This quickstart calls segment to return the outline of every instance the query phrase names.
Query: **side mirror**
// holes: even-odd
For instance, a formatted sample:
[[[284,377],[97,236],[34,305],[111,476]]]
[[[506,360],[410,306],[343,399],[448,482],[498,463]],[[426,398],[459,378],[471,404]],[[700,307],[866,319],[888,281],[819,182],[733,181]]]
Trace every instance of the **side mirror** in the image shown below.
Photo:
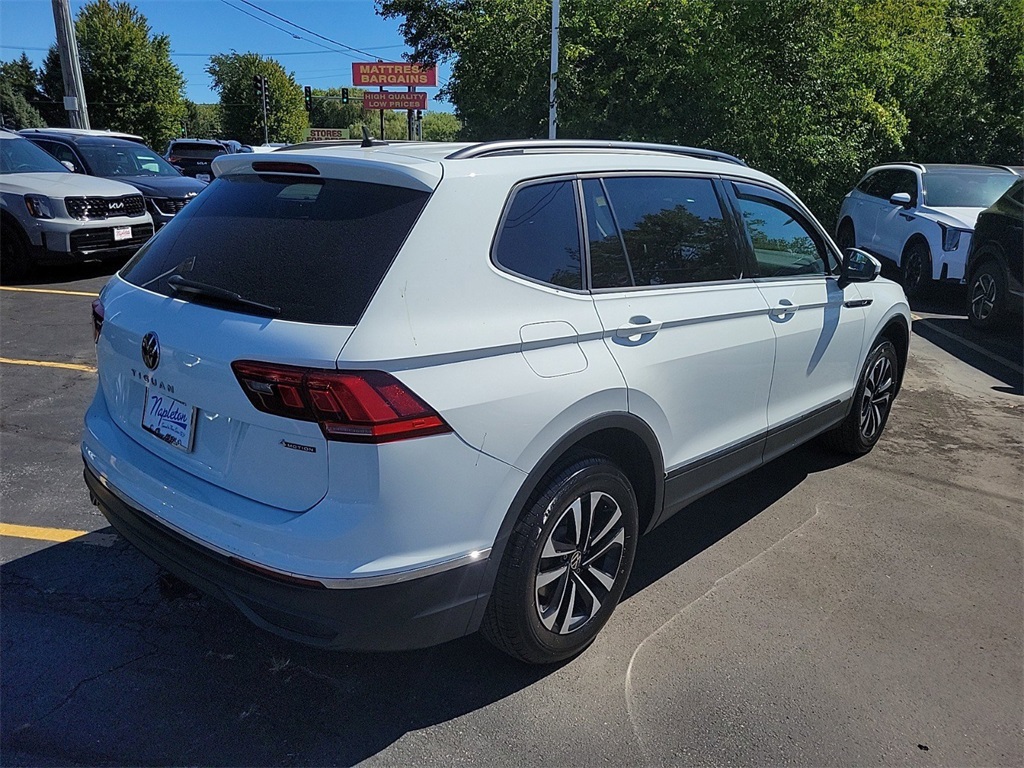
[[[890,204],[900,206],[904,208],[909,208],[911,205],[911,196],[905,192],[899,192],[892,195],[889,200]]]
[[[881,263],[874,257],[868,253],[858,248],[847,248],[844,254],[838,285],[841,290],[851,283],[860,282],[869,282],[875,280],[881,273]]]
[[[65,160],[61,160],[61,164],[69,170],[69,171],[77,173],[78,171],[77,167],[71,161]]]

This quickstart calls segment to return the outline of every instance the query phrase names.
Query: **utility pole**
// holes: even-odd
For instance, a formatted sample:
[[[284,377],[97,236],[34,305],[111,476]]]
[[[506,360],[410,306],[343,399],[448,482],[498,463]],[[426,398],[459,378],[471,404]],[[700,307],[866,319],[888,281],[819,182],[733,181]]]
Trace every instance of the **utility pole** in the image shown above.
[[[90,125],[79,60],[78,48],[68,0],[52,0],[52,5],[65,94],[64,104],[71,127],[89,129]]]
[[[555,139],[557,131],[557,110],[556,85],[558,70],[558,50],[559,40],[560,6],[559,0],[552,0],[551,47],[549,104],[549,124],[548,139]]]

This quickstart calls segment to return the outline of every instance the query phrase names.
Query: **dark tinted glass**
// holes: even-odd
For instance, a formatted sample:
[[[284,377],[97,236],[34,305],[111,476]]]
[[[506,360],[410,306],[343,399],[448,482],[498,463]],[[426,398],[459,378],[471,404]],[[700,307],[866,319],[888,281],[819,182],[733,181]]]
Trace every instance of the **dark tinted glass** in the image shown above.
[[[178,177],[182,175],[163,159],[143,145],[128,143],[110,146],[86,144],[79,145],[80,150],[96,175],[103,176],[161,176]]]
[[[26,139],[2,137],[0,141],[0,173],[25,173],[46,172],[71,173],[68,169],[59,163],[55,158]]]
[[[761,276],[769,277],[793,275],[821,275],[825,273],[825,262],[821,250],[811,229],[803,223],[796,212],[767,199],[740,196],[738,202],[748,234],[751,240]]]
[[[928,205],[935,207],[973,207],[984,208],[993,204],[1014,182],[1018,177],[1008,172],[991,172],[972,170],[953,170],[930,171],[924,175],[925,197]]]
[[[355,325],[426,202],[427,193],[391,186],[330,179],[301,179],[272,176],[237,176],[219,179],[179,213],[122,271],[122,277],[134,284],[168,295],[175,295],[167,283],[168,276],[177,275],[234,292],[246,299],[281,308],[281,319],[326,324]]]
[[[891,169],[877,172],[867,179],[861,188],[867,193],[888,201],[894,193],[904,192],[910,195],[912,202],[916,203],[917,195],[917,185],[916,176],[913,171],[905,170]]]
[[[499,236],[495,252],[497,263],[514,272],[555,286],[573,289],[582,289],[579,230],[575,197],[572,182],[561,181],[523,187],[516,192]]]
[[[629,267],[612,211],[600,181],[588,180],[583,183],[583,190],[588,232],[592,286],[598,288],[626,287],[633,285]]]
[[[636,286],[663,285],[734,279],[739,276],[720,205],[710,180],[666,177],[626,177],[605,179],[605,183],[618,224],[622,231]]]

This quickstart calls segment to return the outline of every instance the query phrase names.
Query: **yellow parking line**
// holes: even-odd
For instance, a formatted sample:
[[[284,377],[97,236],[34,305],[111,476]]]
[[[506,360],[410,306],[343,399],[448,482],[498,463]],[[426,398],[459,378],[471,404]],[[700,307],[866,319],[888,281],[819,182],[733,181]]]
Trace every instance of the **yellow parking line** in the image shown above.
[[[70,363],[14,359],[4,357],[0,357],[0,363],[16,365],[44,367],[57,368],[92,373],[96,373],[96,368],[90,365]]]
[[[87,531],[39,527],[4,523],[0,523],[0,535],[20,538],[56,542],[65,542],[87,534]]]
[[[18,287],[0,286],[0,290],[19,292],[51,294],[90,297],[94,298],[98,297],[99,293],[53,289],[23,288]]]

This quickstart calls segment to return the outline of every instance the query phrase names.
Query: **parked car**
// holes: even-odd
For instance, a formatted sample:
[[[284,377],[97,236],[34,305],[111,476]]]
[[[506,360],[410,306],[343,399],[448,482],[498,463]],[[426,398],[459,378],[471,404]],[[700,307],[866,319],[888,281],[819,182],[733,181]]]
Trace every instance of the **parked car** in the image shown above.
[[[37,265],[55,264],[131,255],[153,235],[153,225],[142,196],[132,187],[118,182],[74,174],[51,156],[17,133],[0,128],[0,270],[4,279],[20,279]]]
[[[59,128],[25,128],[20,131],[21,134],[30,138],[33,133],[46,133],[54,130],[58,130],[63,134],[82,137],[87,136],[122,139],[137,142],[135,143],[145,144],[145,139],[141,136],[124,132],[107,130],[91,129]]]
[[[31,141],[66,165],[72,171],[124,182],[133,186],[142,193],[157,230],[163,226],[200,192],[206,187],[206,183],[184,176],[151,149],[140,143],[94,134],[83,135],[70,133],[63,129],[34,129],[29,133],[21,132]]]
[[[968,307],[967,312],[971,324],[979,328],[988,329],[999,324],[1011,314],[1020,315],[1024,309],[1024,208],[1024,180],[1019,179],[992,205],[979,215],[967,260]]]
[[[165,156],[169,163],[183,174],[208,183],[212,178],[211,163],[217,157],[228,153],[228,149],[220,142],[215,140],[181,139],[175,139],[169,143]]]
[[[856,246],[893,262],[900,268],[904,289],[911,298],[936,281],[960,282],[964,278],[967,253],[978,214],[993,203],[1018,178],[1010,168],[994,166],[950,165],[924,165],[913,163],[893,163],[872,168],[843,201],[838,220],[837,241],[842,248]]]
[[[217,157],[215,182],[105,286],[94,308],[100,386],[84,420],[85,481],[103,514],[128,540],[172,572],[234,605],[258,626],[312,644],[357,650],[423,647],[481,629],[497,647],[526,662],[547,663],[586,649],[613,611],[630,575],[638,538],[695,499],[818,435],[853,456],[870,451],[882,433],[907,360],[911,316],[901,287],[878,277],[881,264],[861,250],[841,254],[801,201],[776,180],[712,150],[610,142],[511,141],[489,143],[330,147]]]

